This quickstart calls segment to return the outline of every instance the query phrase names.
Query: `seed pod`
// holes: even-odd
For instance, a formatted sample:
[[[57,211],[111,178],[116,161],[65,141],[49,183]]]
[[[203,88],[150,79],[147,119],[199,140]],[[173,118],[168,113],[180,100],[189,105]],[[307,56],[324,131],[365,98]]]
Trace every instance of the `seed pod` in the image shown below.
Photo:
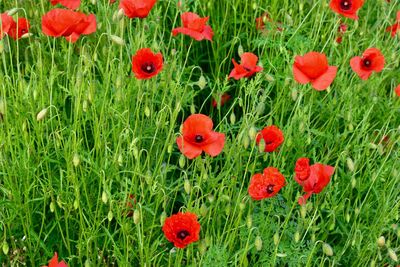
[[[111,41],[118,45],[122,46],[126,45],[125,44],[124,40],[120,37],[115,35],[110,35],[110,39],[113,40]]]
[[[189,181],[190,180],[185,179],[184,184],[184,189],[187,194],[190,194],[191,190],[191,185]]]
[[[112,221],[113,217],[113,212],[110,210],[108,213],[107,217],[109,221]]]
[[[383,248],[385,245],[385,238],[384,236],[380,236],[377,240],[377,243],[380,248]]]
[[[239,205],[239,210],[242,211],[246,208],[245,202],[244,204],[242,201]]]
[[[43,120],[46,116],[48,112],[48,110],[49,109],[45,108],[43,109],[38,113],[36,117],[37,121],[39,121]]]
[[[327,243],[323,243],[322,248],[323,251],[325,255],[329,256],[333,256],[333,250],[331,246]]]
[[[262,240],[260,236],[257,236],[255,240],[255,247],[257,251],[261,251],[262,250],[262,246],[263,244]]]
[[[137,209],[134,210],[133,218],[134,224],[138,224],[139,223],[141,219],[141,215],[139,210]]]
[[[104,190],[102,193],[102,197],[101,198],[104,204],[107,204],[108,200],[108,196],[106,192]]]
[[[389,256],[393,261],[397,263],[398,262],[398,258],[394,250],[390,248],[388,248],[388,254]]]

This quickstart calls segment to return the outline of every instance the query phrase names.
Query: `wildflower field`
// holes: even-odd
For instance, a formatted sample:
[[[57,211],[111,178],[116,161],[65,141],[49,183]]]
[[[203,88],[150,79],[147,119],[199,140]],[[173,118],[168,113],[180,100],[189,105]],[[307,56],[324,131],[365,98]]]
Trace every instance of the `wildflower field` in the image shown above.
[[[398,266],[400,262],[400,0],[19,0],[1,0],[0,8],[0,266],[213,266]]]

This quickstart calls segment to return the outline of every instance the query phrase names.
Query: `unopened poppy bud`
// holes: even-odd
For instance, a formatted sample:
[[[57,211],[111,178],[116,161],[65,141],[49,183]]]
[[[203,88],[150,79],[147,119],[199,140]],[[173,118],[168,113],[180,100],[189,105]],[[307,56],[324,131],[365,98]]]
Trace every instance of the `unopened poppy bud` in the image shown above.
[[[204,255],[207,250],[207,246],[205,241],[203,240],[199,243],[198,248],[201,255]]]
[[[356,186],[357,181],[356,180],[353,176],[351,179],[351,187],[353,188],[357,187]]]
[[[33,36],[33,34],[28,32],[28,33],[23,34],[21,37],[23,39],[29,38],[29,37]]]
[[[294,242],[297,243],[300,241],[300,234],[297,230],[294,235]]]
[[[270,74],[266,73],[268,74],[265,74],[265,78],[268,82],[272,82],[271,83],[275,81],[274,77]]]
[[[146,117],[150,117],[150,112],[151,114],[150,108],[147,106],[146,105],[144,112]]]
[[[301,121],[299,125],[299,131],[302,135],[303,132],[304,134],[305,126],[304,122]]]
[[[333,256],[333,252],[334,254],[332,247],[327,243],[323,243],[322,248],[323,251],[325,255],[329,256]]]
[[[388,254],[389,256],[393,261],[397,263],[398,262],[398,258],[394,250],[390,248],[388,248]]]
[[[11,16],[15,15],[18,11],[20,9],[17,8],[13,8],[8,11],[7,12],[8,15]]]
[[[239,208],[242,212],[244,210],[246,206],[245,203],[241,202],[239,205]]]
[[[370,267],[375,267],[376,265],[376,261],[373,259],[370,263]]]
[[[117,15],[117,19],[120,20],[125,14],[123,9],[119,9]]]
[[[300,210],[300,212],[301,218],[305,219],[304,218],[306,217],[307,209],[305,205],[301,205]]]
[[[195,114],[196,113],[196,109],[194,104],[193,103],[190,107],[191,114]]]
[[[359,216],[360,210],[359,208],[355,208],[354,212],[357,216],[358,214]]]
[[[248,217],[247,215],[246,224],[249,229],[252,227],[252,217],[249,213]]]
[[[230,203],[229,205],[228,203],[225,207],[225,213],[228,217],[230,215],[231,207]]]
[[[109,221],[112,221],[113,217],[113,212],[110,210],[108,213],[107,217]]]
[[[203,203],[200,208],[200,213],[204,218],[207,214],[208,210],[207,206]]]
[[[49,109],[45,108],[43,109],[38,113],[36,117],[37,121],[39,121],[43,120],[46,116],[48,112],[48,110]]]
[[[231,124],[235,124],[236,120],[236,117],[234,112],[232,111],[231,115],[230,116],[230,120]]]
[[[230,202],[231,199],[230,196],[229,196],[225,194],[221,196],[222,200],[227,201],[225,202]]]
[[[132,150],[133,155],[136,160],[140,159],[139,158],[139,151],[137,147],[135,145]]]
[[[84,100],[82,104],[82,110],[85,112],[87,112],[88,108],[88,104],[89,105],[87,100]]]
[[[279,243],[279,238],[280,240],[279,235],[278,233],[275,233],[273,237],[273,241],[275,246],[277,246]]]
[[[253,2],[252,6],[253,10],[256,10],[258,6],[256,2]]]
[[[354,127],[352,123],[349,123],[348,128],[349,131],[353,131],[354,129]]]
[[[50,210],[53,214],[54,212],[56,207],[54,202],[52,201],[50,204]]]
[[[89,259],[87,259],[84,264],[84,267],[91,267],[91,263]]]
[[[238,53],[239,57],[242,56],[243,52],[244,54],[244,50],[242,46],[243,45],[239,45],[238,49]]]
[[[134,210],[133,218],[134,224],[138,224],[139,223],[141,219],[141,215],[139,210],[137,209]]]
[[[110,35],[110,39],[116,44],[122,46],[126,45],[125,44],[124,40],[120,37],[115,35]]]
[[[4,100],[2,99],[4,98],[0,98],[0,113],[4,115],[6,112],[6,104]]]
[[[201,75],[198,82],[197,81],[197,85],[198,85],[200,89],[204,89],[206,87],[207,83],[207,82],[204,76],[202,75]]]
[[[257,134],[257,130],[256,128],[252,126],[249,130],[249,133],[248,131],[250,139],[253,140],[255,139]]]
[[[257,115],[259,115],[259,116],[263,114],[265,110],[265,106],[264,102],[260,102],[257,106],[256,111]]]
[[[243,145],[245,149],[247,149],[250,143],[249,137],[246,135],[245,134],[242,138]]]
[[[262,250],[262,246],[263,244],[262,240],[260,236],[257,236],[255,240],[255,247],[257,251],[261,251]]]
[[[293,25],[293,20],[291,16],[287,13],[285,15],[286,23],[289,25]]]
[[[264,139],[261,139],[258,146],[259,150],[260,153],[264,152],[266,145]]]
[[[119,166],[123,166],[123,158],[122,154],[119,154],[117,160],[117,162]]]
[[[3,243],[2,250],[5,255],[8,255],[9,250],[9,246],[7,242],[5,240]]]
[[[385,238],[384,236],[380,236],[377,240],[377,243],[380,248],[383,248],[385,245]]]
[[[186,161],[184,156],[182,154],[179,159],[179,164],[180,168],[184,168],[185,164]]]
[[[161,214],[160,219],[160,224],[163,225],[164,225],[165,221],[167,217],[167,215],[165,211],[164,210]]]
[[[348,157],[346,161],[347,166],[350,172],[353,172],[355,168],[353,160],[349,157]]]
[[[73,207],[75,210],[79,208],[79,203],[78,199],[75,199],[73,203]]]
[[[186,179],[185,178],[184,185],[184,189],[187,194],[190,194],[191,190],[191,186],[189,181]]]
[[[74,166],[75,167],[79,166],[80,162],[80,158],[78,154],[76,152],[73,156],[72,162]]]
[[[348,223],[350,220],[350,214],[348,213],[346,213],[345,218],[346,222]]]
[[[208,201],[211,203],[213,203],[215,199],[214,195],[210,194],[208,196]]]
[[[103,203],[106,204],[107,204],[108,200],[108,196],[106,192],[104,190],[102,193],[102,197],[101,198]]]
[[[167,152],[170,154],[172,153],[173,149],[173,145],[171,144],[169,144],[167,148]]]

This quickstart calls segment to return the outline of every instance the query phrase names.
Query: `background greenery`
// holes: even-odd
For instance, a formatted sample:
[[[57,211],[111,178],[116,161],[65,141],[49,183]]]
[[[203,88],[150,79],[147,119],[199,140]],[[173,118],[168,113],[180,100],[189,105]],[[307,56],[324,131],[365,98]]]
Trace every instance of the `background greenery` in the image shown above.
[[[388,251],[399,254],[400,164],[399,158],[400,102],[392,91],[399,82],[399,37],[391,38],[384,28],[394,23],[400,4],[395,1],[367,1],[359,13],[359,22],[343,19],[349,26],[339,46],[335,41],[341,18],[329,9],[327,1],[255,0],[183,1],[180,10],[174,0],[159,0],[146,19],[115,19],[119,4],[109,5],[108,0],[83,1],[79,11],[96,14],[98,25],[96,34],[81,37],[75,44],[41,34],[41,16],[53,7],[45,0],[0,1],[0,12],[16,7],[21,8],[16,15],[30,19],[32,36],[17,42],[6,38],[1,41],[0,91],[2,120],[0,127],[0,243],[7,255],[0,251],[0,261],[5,266],[38,266],[46,264],[55,251],[71,266],[352,266],[395,264]],[[175,143],[181,123],[191,112],[211,115],[217,131],[226,133],[227,139],[223,152],[214,159],[204,155],[191,161],[182,157]],[[328,91],[320,92],[294,82],[291,68],[295,56],[310,51],[325,52],[330,64],[339,67],[337,77]],[[300,157],[310,157],[312,161],[333,165],[336,169],[332,181],[321,194],[313,196],[303,209],[296,202],[302,191],[293,178],[294,162]],[[174,249],[161,232],[162,220],[179,210],[196,212],[201,224],[200,241],[183,249]],[[247,188],[251,176],[269,166],[277,167],[286,177],[287,184],[275,198],[254,202],[248,197]],[[171,29],[181,25],[180,14],[184,10],[210,17],[209,23],[215,32],[213,42],[197,42],[184,35],[172,37]],[[163,71],[149,81],[137,81],[131,71],[131,55],[144,46],[163,53],[165,63]],[[380,48],[387,61],[384,71],[363,82],[350,70],[349,58],[361,54],[368,47]],[[240,49],[257,54],[265,70],[252,79],[236,81],[227,78]],[[248,133],[274,123],[284,131],[285,141],[277,153],[260,153]],[[255,18],[261,16],[267,10],[274,21],[282,22],[282,33],[269,24],[263,33],[255,29]],[[212,108],[211,100],[226,92],[233,98],[221,108]],[[127,201],[129,194],[135,195],[134,217],[127,216]],[[322,249],[326,242],[333,250],[333,256],[328,256]],[[110,34],[126,40],[122,46],[112,41]],[[37,122],[37,113],[47,108],[47,117]],[[378,248],[377,239],[383,235],[387,245]],[[203,89],[197,84],[202,75],[208,82]]]

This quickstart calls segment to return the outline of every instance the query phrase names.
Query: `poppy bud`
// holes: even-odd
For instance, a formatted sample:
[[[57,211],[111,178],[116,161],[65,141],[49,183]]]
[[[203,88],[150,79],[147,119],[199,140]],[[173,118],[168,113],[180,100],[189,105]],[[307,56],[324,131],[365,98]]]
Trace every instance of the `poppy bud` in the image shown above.
[[[193,103],[190,107],[191,114],[195,114],[196,112],[195,106]]]
[[[257,134],[257,130],[256,128],[252,126],[249,130],[249,136],[251,140],[254,140],[255,139]]]
[[[4,100],[2,99],[4,98],[0,98],[0,112],[3,116],[6,112],[6,104]]]
[[[370,267],[375,267],[376,263],[374,259],[373,259],[370,264]]]
[[[350,214],[348,213],[346,213],[345,218],[346,222],[348,223],[350,220]]]
[[[191,190],[191,186],[189,181],[186,179],[185,178],[184,185],[184,189],[187,194],[190,194]]]
[[[347,165],[348,168],[350,172],[353,172],[355,168],[353,160],[349,157],[348,157],[346,161]]]
[[[247,215],[246,224],[249,229],[252,227],[252,217],[249,213],[248,217]]]
[[[208,201],[211,203],[213,203],[215,199],[215,197],[211,194],[209,194],[208,197]]]
[[[303,217],[303,220],[306,216],[307,210],[305,205],[301,205],[300,210],[300,214],[302,219]]]
[[[54,202],[52,201],[50,204],[50,210],[53,214],[54,212],[56,207]]]
[[[164,225],[165,221],[165,220],[167,217],[167,215],[165,211],[164,210],[161,214],[160,219],[160,224],[163,225]]]
[[[102,197],[101,198],[104,204],[107,204],[108,200],[108,196],[106,192],[104,190],[102,193]]]
[[[139,210],[137,209],[134,210],[133,218],[134,224],[138,224],[139,223],[141,219],[141,215]]]
[[[253,2],[252,6],[253,10],[256,10],[258,7],[257,3],[255,2]]]
[[[46,116],[48,112],[48,110],[49,109],[45,108],[43,109],[38,113],[36,117],[37,121],[39,121],[43,120]]]
[[[275,246],[277,246],[279,244],[279,240],[280,238],[278,233],[275,233],[273,237],[273,241]]]
[[[13,8],[8,11],[7,12],[8,15],[11,16],[12,16],[17,13],[19,9],[17,8]]]
[[[328,244],[327,243],[323,243],[322,249],[325,255],[329,256],[333,256],[333,251],[332,247]]]
[[[139,158],[139,152],[137,147],[135,145],[132,149],[133,155],[136,160],[140,159]],[[171,145],[171,149],[172,151],[172,147]],[[171,153],[170,151],[169,153]]]
[[[272,82],[271,83],[275,81],[274,77],[270,74],[266,73],[268,74],[265,74],[265,78],[268,82]]]
[[[200,208],[200,213],[204,218],[207,214],[208,210],[207,206],[203,203]]]
[[[9,250],[9,246],[7,242],[5,240],[3,243],[2,250],[5,255],[8,255]]]
[[[85,267],[90,267],[91,265],[91,263],[89,259],[87,259],[84,264]]]
[[[198,85],[200,89],[204,89],[206,87],[207,83],[207,82],[204,76],[202,75],[201,75],[198,82],[197,81],[197,85]]]
[[[377,240],[377,243],[380,248],[383,248],[385,245],[385,238],[384,236],[380,236]]]
[[[79,208],[79,203],[78,199],[75,199],[73,203],[73,207],[75,210]]]
[[[125,44],[124,40],[120,37],[115,35],[110,35],[110,39],[115,43],[121,46],[124,46]]]
[[[123,165],[123,158],[122,154],[119,154],[117,160],[118,165],[122,167]]]
[[[355,178],[353,177],[352,176],[351,183],[351,187],[354,188],[356,187],[356,182],[357,182]]]
[[[262,250],[262,246],[263,244],[262,240],[260,236],[257,236],[255,240],[255,247],[257,251],[261,251]]]
[[[229,204],[227,204],[225,208],[225,213],[228,217],[229,216],[231,209],[231,205]]]
[[[314,243],[315,243],[316,237],[314,232],[311,236],[311,242]]]
[[[391,259],[395,262],[399,261],[398,260],[398,258],[394,250],[390,248],[388,248],[388,254]]]
[[[265,106],[264,102],[260,102],[257,106],[256,111],[259,116],[263,114],[265,110]]]
[[[245,134],[242,138],[243,145],[245,149],[247,149],[250,143],[249,137],[246,135]]]
[[[80,162],[80,158],[78,154],[76,152],[73,156],[72,162],[74,166],[75,167],[79,166]]]
[[[258,146],[259,150],[260,153],[264,152],[266,145],[264,139],[261,139]]]
[[[297,243],[300,241],[300,234],[297,230],[294,235],[294,242]]]
[[[233,111],[232,112],[230,116],[230,120],[231,124],[235,124],[236,120],[236,117]]]
[[[146,117],[150,117],[150,112],[151,114],[150,108],[147,106],[146,105],[144,112],[146,116]]]
[[[286,21],[288,25],[293,25],[293,21],[292,17],[288,14],[286,12],[285,17]]]
[[[110,210],[108,213],[107,217],[110,222],[112,221],[113,217],[113,212]]]
[[[21,37],[23,39],[29,38],[29,37],[33,36],[33,34],[28,32],[28,33],[23,34]]]
[[[239,45],[238,50],[238,55],[240,56],[244,53],[244,49],[243,49],[242,45]]]
[[[242,211],[246,208],[245,202],[244,204],[242,201],[239,205],[239,210]]]
[[[180,158],[179,159],[179,164],[180,168],[184,168],[185,164],[185,160],[186,162],[184,155],[181,154]]]
[[[172,153],[173,149],[173,145],[171,144],[169,144],[167,148],[167,152],[170,154]]]
[[[207,245],[205,241],[206,240],[203,240],[199,243],[198,248],[199,250],[201,255],[204,255],[207,250]]]

